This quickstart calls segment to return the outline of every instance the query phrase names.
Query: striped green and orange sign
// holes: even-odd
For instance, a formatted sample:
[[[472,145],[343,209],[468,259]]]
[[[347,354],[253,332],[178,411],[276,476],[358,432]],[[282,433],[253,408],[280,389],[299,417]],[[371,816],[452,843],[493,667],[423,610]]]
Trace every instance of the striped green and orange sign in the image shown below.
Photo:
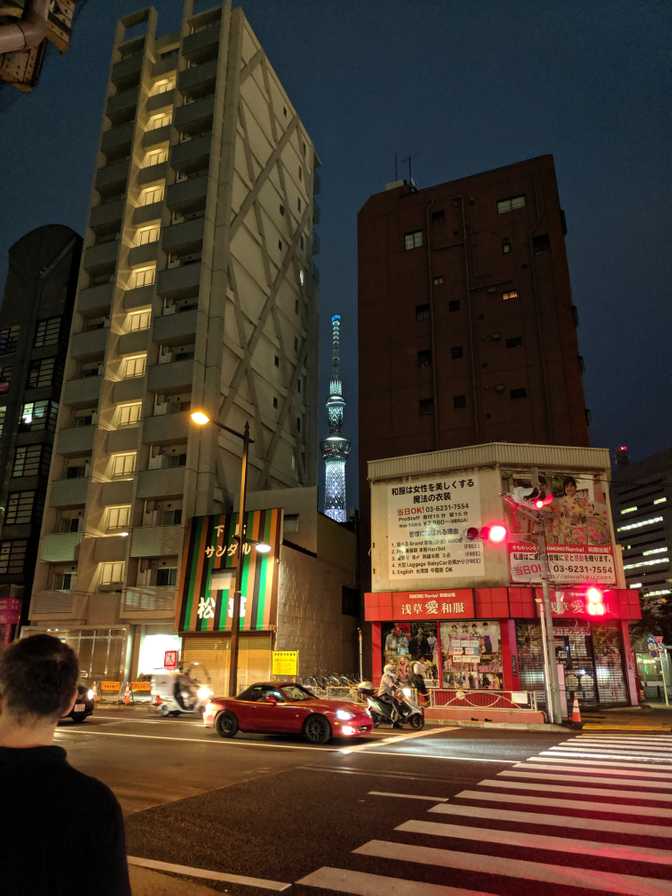
[[[180,633],[222,631],[231,629],[232,610],[236,559],[236,542],[235,537],[238,514],[231,513],[193,518],[187,529],[181,569],[181,600],[178,625]],[[269,630],[276,622],[282,511],[277,509],[246,512],[246,539],[242,569],[240,629],[250,631]],[[259,541],[271,545],[271,551],[266,554],[257,553],[255,546]]]

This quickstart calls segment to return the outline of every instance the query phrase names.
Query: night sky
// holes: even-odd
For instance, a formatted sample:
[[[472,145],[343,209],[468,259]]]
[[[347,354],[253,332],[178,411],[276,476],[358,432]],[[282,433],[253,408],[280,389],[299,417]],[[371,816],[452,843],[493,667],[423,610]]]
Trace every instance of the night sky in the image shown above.
[[[672,328],[672,249],[670,238],[672,131],[670,115],[672,6],[667,0],[482,0],[466,3],[453,0],[250,0],[241,4],[316,144],[322,163],[320,253],[322,355],[320,401],[326,398],[328,367],[328,318],[336,310],[344,315],[346,427],[353,437],[356,423],[356,213],[366,199],[394,177],[394,154],[413,155],[413,174],[420,188],[546,153],[553,153],[569,229],[567,243],[574,298],[580,314],[579,345],[586,362],[587,404],[592,408],[592,444],[607,447],[626,441],[634,458],[672,446],[671,370],[668,345]],[[115,20],[146,4],[138,0],[89,0],[78,19],[73,46],[66,57],[49,54],[38,90],[18,98],[4,88],[0,94],[0,157],[3,167],[0,213],[0,283],[4,283],[7,248],[27,231],[47,223],[64,223],[83,234]],[[165,32],[178,28],[180,0],[158,0],[159,26]],[[355,467],[350,472],[354,499]]]

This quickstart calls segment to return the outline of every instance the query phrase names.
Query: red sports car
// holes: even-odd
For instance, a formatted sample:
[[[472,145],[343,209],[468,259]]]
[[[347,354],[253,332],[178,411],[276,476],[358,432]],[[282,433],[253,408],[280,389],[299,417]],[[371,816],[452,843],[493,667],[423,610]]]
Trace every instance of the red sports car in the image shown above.
[[[302,734],[309,743],[324,744],[333,737],[349,737],[365,735],[373,730],[373,722],[368,710],[354,703],[346,701],[320,699],[303,686],[292,682],[268,682],[253,684],[235,698],[212,697],[207,705],[203,718],[206,727],[214,727],[222,737],[234,737],[238,731],[253,733]]]

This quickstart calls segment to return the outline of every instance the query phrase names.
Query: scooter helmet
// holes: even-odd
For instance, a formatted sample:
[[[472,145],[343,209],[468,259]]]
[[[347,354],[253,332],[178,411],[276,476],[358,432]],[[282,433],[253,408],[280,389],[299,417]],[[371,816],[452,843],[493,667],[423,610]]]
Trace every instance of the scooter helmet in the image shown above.
[[[372,682],[368,681],[361,681],[357,686],[357,690],[372,690],[373,686]]]
[[[395,672],[395,667],[391,664],[386,664],[383,670],[384,674],[394,674]]]

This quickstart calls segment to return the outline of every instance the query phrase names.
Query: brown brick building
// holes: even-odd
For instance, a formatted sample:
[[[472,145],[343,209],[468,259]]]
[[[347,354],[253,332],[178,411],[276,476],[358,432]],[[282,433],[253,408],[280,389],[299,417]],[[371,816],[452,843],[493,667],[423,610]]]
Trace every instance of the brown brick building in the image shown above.
[[[367,460],[488,442],[505,441],[585,446],[589,440],[582,376],[582,360],[578,352],[576,309],[572,301],[564,238],[565,222],[558,194],[553,159],[548,155],[421,190],[400,181],[368,199],[358,216],[359,445],[362,518],[366,527],[368,512]]]

